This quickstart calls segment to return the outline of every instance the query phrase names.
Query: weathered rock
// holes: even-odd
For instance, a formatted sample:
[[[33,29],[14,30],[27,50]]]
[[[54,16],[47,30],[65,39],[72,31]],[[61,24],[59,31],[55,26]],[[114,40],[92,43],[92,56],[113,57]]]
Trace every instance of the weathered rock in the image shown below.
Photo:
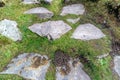
[[[40,1],[36,0],[23,0],[23,3],[26,4],[31,4],[40,3]]]
[[[33,8],[29,10],[24,12],[26,14],[35,14],[39,16],[39,17],[43,19],[50,18],[54,15],[53,12],[52,12],[47,9],[43,7],[36,7],[38,8]]]
[[[37,80],[45,80],[45,76],[49,66],[50,66],[50,61],[49,61],[47,56],[45,55],[41,56],[40,54],[29,53],[31,54],[25,53],[23,54],[22,54],[17,57],[13,59],[12,60],[10,64],[8,64],[8,65],[4,71],[2,72],[0,72],[0,74],[16,74],[26,79]]]
[[[85,73],[87,72],[84,72],[82,68],[80,67],[82,67],[80,62],[76,62],[73,67],[73,62],[72,59],[69,63],[69,64],[71,71],[66,75],[63,73],[65,72],[60,69],[67,69],[63,66],[64,67],[57,67],[56,70],[57,71],[56,74],[56,80],[91,80],[90,77]]]
[[[86,40],[99,39],[105,36],[102,31],[93,25],[94,24],[86,23],[88,24],[83,24],[77,27],[77,28],[72,35],[71,38],[77,39]]]
[[[80,4],[74,4],[70,5],[63,7],[62,11],[60,15],[63,16],[68,15],[66,14],[71,14],[80,15],[84,14],[85,10],[84,5]]]
[[[64,34],[68,32],[68,31],[72,29],[69,25],[60,20],[58,21],[52,21],[44,22],[40,24],[41,23],[34,24],[28,28],[31,30],[31,31],[36,33],[41,36],[45,36],[49,38],[47,39],[53,39],[54,40],[59,38]]]
[[[21,33],[17,27],[17,23],[14,21],[9,20],[5,19],[1,21],[0,22],[0,34],[7,37],[8,38],[12,39],[13,41],[17,41],[22,39]]]
[[[67,21],[73,24],[77,23],[80,19],[81,18],[77,18],[75,19],[67,19]]]
[[[61,50],[57,50],[55,53],[54,63],[56,67],[56,80],[91,80],[89,76],[82,70],[83,65],[79,62],[79,59],[74,59],[73,61],[73,59],[69,57],[70,56],[66,54],[62,51]]]
[[[114,69],[120,78],[120,56],[115,56],[114,59]]]

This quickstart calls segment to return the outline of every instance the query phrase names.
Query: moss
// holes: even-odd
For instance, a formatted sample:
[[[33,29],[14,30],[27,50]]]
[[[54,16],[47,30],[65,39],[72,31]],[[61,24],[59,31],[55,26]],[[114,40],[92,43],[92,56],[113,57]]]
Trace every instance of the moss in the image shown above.
[[[103,19],[107,20],[110,24],[108,24],[116,30],[115,32],[117,36],[118,39],[119,37],[119,29],[118,27],[114,27],[112,26],[116,26],[115,22],[110,20],[107,13],[105,12],[107,11],[103,3],[102,4],[100,0],[98,3],[98,4],[90,2],[83,3],[84,2],[76,0],[78,1],[76,2],[82,2],[85,6],[86,7],[86,11],[85,15],[81,16],[69,15],[64,17],[58,16],[62,7],[65,4],[61,4],[61,0],[55,0],[53,1],[53,5],[45,4],[39,4],[27,5],[23,5],[21,2],[21,0],[6,0],[5,3],[6,5],[2,8],[0,8],[0,20],[7,19],[13,20],[17,21],[18,25],[19,28],[22,33],[23,38],[22,41],[18,42],[14,42],[7,38],[0,35],[0,71],[2,71],[5,66],[10,62],[10,60],[16,56],[25,52],[31,53],[32,52],[48,55],[48,56],[52,61],[54,58],[54,52],[58,49],[64,50],[66,52],[71,56],[74,57],[77,55],[85,54],[84,55],[87,60],[88,58],[88,63],[82,63],[85,65],[84,70],[89,74],[92,79],[93,80],[114,80],[112,74],[112,72],[109,65],[110,65],[111,58],[110,56],[106,58],[101,60],[97,60],[95,57],[102,54],[107,53],[110,51],[110,35],[107,29],[102,29],[101,25],[100,23],[96,23],[96,14],[103,15],[104,17]],[[66,19],[69,18],[78,18],[76,17],[80,17],[80,21],[76,24],[72,24],[68,23],[73,29],[61,37],[61,38],[54,41],[50,41],[46,38],[38,36],[37,34],[33,33],[29,30],[28,31],[28,26],[29,26],[35,23],[48,21],[49,20],[64,20],[67,24]],[[76,28],[79,25],[84,23],[91,23],[95,25],[101,29],[106,35],[106,37],[99,40],[83,41],[70,38],[73,32]],[[29,9],[34,7],[38,7],[39,6],[43,6],[47,8],[55,13],[55,16],[50,19],[45,20],[41,20],[41,19],[34,15],[29,15],[23,14],[23,12]],[[51,62],[51,65],[46,76],[46,80],[55,80],[55,67]],[[0,80],[25,80],[20,77],[16,75],[0,75]]]

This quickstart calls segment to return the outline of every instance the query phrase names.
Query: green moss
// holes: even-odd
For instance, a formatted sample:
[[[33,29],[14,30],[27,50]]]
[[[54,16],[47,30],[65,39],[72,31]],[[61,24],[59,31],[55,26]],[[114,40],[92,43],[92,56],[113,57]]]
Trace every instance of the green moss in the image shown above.
[[[96,25],[98,27],[102,29],[104,33],[108,34],[108,32],[107,30],[101,28],[101,25],[94,20],[96,13],[98,13],[105,16],[107,20],[105,9],[106,8],[102,5],[104,4],[98,4],[100,5],[90,2],[88,2],[84,3],[86,7],[87,12],[85,13],[87,14],[82,16],[68,15],[64,17],[58,16],[62,7],[61,0],[54,0],[52,5],[47,4],[25,5],[20,2],[22,0],[6,0],[6,4],[5,7],[1,8],[0,9],[0,20],[7,19],[13,20],[17,21],[18,25],[19,28],[22,33],[23,38],[22,41],[18,42],[14,42],[6,37],[0,36],[0,71],[2,71],[5,66],[10,62],[10,60],[16,56],[25,52],[25,53],[29,53],[34,52],[36,53],[48,55],[51,60],[53,60],[54,56],[54,53],[56,49],[61,49],[71,56],[74,57],[77,55],[84,54],[87,59],[91,61],[88,63],[82,63],[86,66],[84,68],[87,73],[89,74],[92,79],[93,80],[114,80],[112,74],[112,72],[110,68],[110,64],[111,58],[110,56],[104,59],[98,60],[97,61],[96,56],[106,53],[108,53],[110,50],[110,40],[109,35],[108,35],[104,38],[97,40],[85,41],[77,40],[70,38],[72,34],[78,25],[85,23],[92,23]],[[80,17],[80,21],[76,24],[74,24],[68,23],[73,29],[61,37],[61,38],[54,41],[49,41],[47,38],[38,36],[37,34],[31,32],[28,28],[31,25],[35,23],[48,21],[49,20],[64,20],[67,24],[66,18],[75,18]],[[50,19],[42,20],[35,15],[22,14],[25,13],[23,12],[29,9],[34,7],[38,7],[39,6],[43,6],[54,12],[56,14]],[[55,80],[55,66],[54,66],[51,61],[51,65],[46,76],[46,80]],[[0,80],[25,80],[15,75],[0,75]]]

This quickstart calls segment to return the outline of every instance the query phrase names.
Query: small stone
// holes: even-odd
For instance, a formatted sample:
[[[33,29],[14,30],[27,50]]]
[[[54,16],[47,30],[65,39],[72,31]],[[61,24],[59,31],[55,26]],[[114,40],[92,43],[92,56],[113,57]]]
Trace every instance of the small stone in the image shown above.
[[[69,25],[60,20],[56,21],[51,21],[40,23],[33,24],[33,25],[28,28],[33,32],[36,33],[41,36],[45,36],[49,38],[48,39],[52,40],[50,39],[54,40],[59,38],[64,34],[68,32],[68,31],[72,29]]]
[[[47,9],[43,7],[36,7],[38,8],[33,8],[29,10],[24,12],[24,14],[35,14],[39,16],[39,17],[43,19],[50,18],[54,15],[53,12],[52,12]]]
[[[5,19],[1,21],[0,22],[0,34],[4,36],[13,40],[14,41],[18,41],[22,40],[21,32],[20,31],[17,27],[17,23],[14,21],[9,20]]]
[[[13,59],[12,60],[10,63],[3,72],[0,72],[0,74],[16,74],[26,79],[35,80],[45,80],[46,73],[50,65],[50,60],[47,59],[49,58],[45,55],[42,56],[42,55],[36,53],[32,53],[28,54],[29,53],[23,53],[25,54],[21,54],[17,57]],[[44,57],[44,61],[43,59]]]
[[[31,4],[40,3],[40,1],[36,0],[23,0],[23,2],[21,3],[27,4]]]
[[[99,39],[105,37],[105,36],[101,30],[92,24],[88,23],[80,25],[79,25],[74,32],[71,37],[72,38],[77,39],[86,40]]]
[[[53,0],[43,0],[46,2],[51,4]]]
[[[73,24],[77,23],[80,19],[81,18],[77,18],[75,19],[67,19],[67,21]]]
[[[74,4],[70,5],[63,7],[62,11],[60,15],[63,16],[70,14],[81,15],[83,15],[85,11],[84,5],[80,4]]]
[[[97,56],[98,59],[101,59],[106,57],[110,54],[108,53],[106,54],[105,54]]]

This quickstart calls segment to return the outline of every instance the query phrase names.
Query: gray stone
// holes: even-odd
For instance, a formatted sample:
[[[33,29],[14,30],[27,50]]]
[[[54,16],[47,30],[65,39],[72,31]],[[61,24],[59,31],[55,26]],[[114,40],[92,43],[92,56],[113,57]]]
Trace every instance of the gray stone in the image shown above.
[[[77,39],[86,40],[99,39],[105,37],[105,36],[102,31],[92,24],[88,23],[86,24],[79,25],[72,35],[71,38]]]
[[[52,12],[47,9],[43,7],[36,7],[38,8],[33,8],[29,10],[24,12],[26,14],[35,14],[39,16],[39,17],[43,19],[50,18],[54,15],[53,12]]]
[[[71,14],[80,15],[84,14],[85,10],[84,5],[80,4],[74,4],[70,5],[63,7],[62,11],[60,15],[63,16],[68,15],[66,14]]]
[[[114,59],[114,69],[120,78],[120,56],[115,56]]]
[[[51,4],[53,0],[43,0],[46,2]]]
[[[37,0],[23,0],[22,4],[23,3],[26,4],[30,4],[41,3]]]
[[[13,41],[17,41],[22,39],[21,33],[19,29],[17,27],[17,23],[14,21],[9,20],[5,19],[1,21],[0,22],[0,34],[4,36],[13,40]]]
[[[90,77],[85,73],[87,72],[84,72],[82,68],[83,66],[79,61],[75,62],[77,61],[74,62],[74,60],[70,60],[68,64],[71,70],[70,71],[68,74],[63,74],[65,73],[61,70],[64,69],[66,70],[66,67],[64,66],[60,67],[56,67],[56,80],[91,80]]]
[[[31,31],[36,33],[41,36],[45,36],[54,40],[59,38],[64,34],[68,32],[68,31],[72,29],[69,25],[60,20],[58,21],[51,21],[40,23],[34,24],[28,28],[31,30]]]
[[[27,54],[29,53],[25,53],[23,54],[22,54],[17,57],[13,59],[12,60],[10,64],[8,64],[8,65],[4,71],[2,72],[0,72],[0,74],[16,74],[26,79],[37,80],[45,80],[45,76],[49,66],[50,66],[50,61],[49,61],[47,56],[45,55],[43,55],[43,56],[39,54],[33,53]]]
[[[67,19],[67,21],[73,24],[77,23],[80,19],[81,18],[77,18],[75,19]]]

